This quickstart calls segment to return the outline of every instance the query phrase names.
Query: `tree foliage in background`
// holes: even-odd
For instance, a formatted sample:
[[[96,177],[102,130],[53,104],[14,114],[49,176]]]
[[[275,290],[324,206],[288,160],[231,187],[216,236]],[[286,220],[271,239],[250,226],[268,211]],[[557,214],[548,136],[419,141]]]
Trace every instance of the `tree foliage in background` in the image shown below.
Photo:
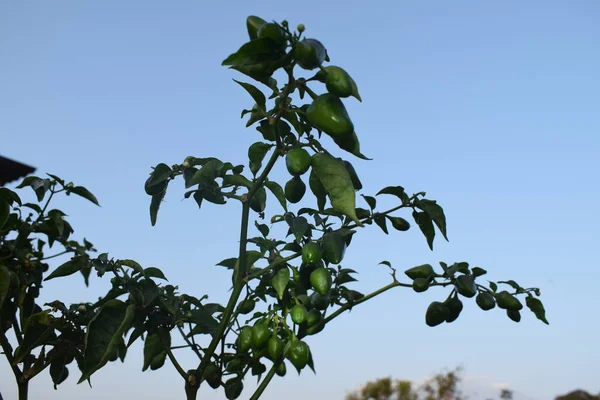
[[[386,234],[406,235],[408,230],[421,232],[432,251],[436,235],[448,240],[445,210],[421,190],[412,194],[397,182],[374,193],[365,193],[357,170],[347,157],[369,160],[361,151],[358,134],[343,101],[362,101],[357,84],[344,68],[330,64],[329,52],[319,40],[305,37],[302,23],[292,32],[287,22],[267,22],[253,15],[246,20],[250,40],[225,59],[222,64],[261,85],[235,80],[251,99],[250,107],[240,112],[248,127],[256,129],[259,140],[248,145],[248,160],[239,165],[211,156],[189,156],[179,165],[156,164],[143,186],[150,198],[150,223],[156,225],[158,213],[170,185],[180,179],[197,206],[236,204],[241,208],[239,241],[230,257],[216,263],[231,273],[231,293],[225,305],[209,302],[199,283],[197,294],[181,294],[158,267],[144,268],[133,260],[113,260],[106,252],[93,259],[87,253],[93,249],[90,243],[65,245],[65,251],[74,253],[72,259],[53,270],[44,280],[81,273],[87,281],[92,269],[102,276],[110,272],[112,287],[98,302],[65,306],[59,302],[25,312],[21,308],[30,286],[41,288],[42,274],[27,279],[25,260],[41,261],[46,257],[33,247],[32,233],[49,234],[49,246],[70,231],[62,212],[40,208],[41,221],[23,219],[15,192],[2,191],[0,226],[4,254],[0,260],[3,275],[1,296],[4,326],[16,332],[21,350],[13,351],[3,330],[4,350],[19,382],[28,381],[22,374],[35,364],[50,366],[59,383],[65,379],[67,361],[76,360],[80,371],[79,383],[89,381],[94,372],[117,358],[123,359],[130,344],[143,339],[142,370],[156,370],[169,361],[181,376],[187,399],[196,399],[199,387],[206,383],[229,399],[241,397],[247,379],[254,376],[260,384],[249,399],[259,398],[275,375],[284,376],[291,367],[299,373],[307,367],[315,371],[315,362],[309,345],[310,337],[320,332],[341,314],[395,287],[405,287],[419,293],[438,287],[447,291],[425,309],[425,323],[431,327],[455,321],[462,312],[464,299],[473,299],[482,310],[500,309],[514,322],[520,322],[523,302],[542,321],[547,323],[539,289],[522,287],[516,281],[482,282],[486,270],[461,262],[417,265],[404,271],[405,279],[389,261],[379,262],[390,270],[390,283],[366,295],[357,290],[358,272],[345,255],[356,234],[375,228]],[[54,337],[31,327],[43,326],[58,332],[65,322],[79,335],[68,347],[77,353],[62,357],[63,363],[48,362],[47,356],[28,357],[34,350],[43,354],[48,346],[55,346]],[[33,177],[23,182],[37,193],[73,192],[98,203],[86,189],[66,185],[55,176],[51,181]],[[197,356],[196,364],[183,367],[175,353],[186,349]],[[289,173],[289,180],[279,183],[270,176],[277,164]],[[377,206],[382,197],[395,200],[396,205],[386,210]],[[441,381],[430,387],[432,397],[439,394]],[[20,312],[20,326],[26,328],[19,337],[15,323]],[[284,76],[284,84],[277,83],[275,72]]]
[[[423,384],[418,387],[414,385],[411,381],[403,380],[393,380],[389,377],[381,378],[371,382],[366,383],[361,389],[346,396],[346,400],[466,400],[459,389],[461,381],[461,369],[457,368],[451,371],[437,374],[433,377],[426,380]]]

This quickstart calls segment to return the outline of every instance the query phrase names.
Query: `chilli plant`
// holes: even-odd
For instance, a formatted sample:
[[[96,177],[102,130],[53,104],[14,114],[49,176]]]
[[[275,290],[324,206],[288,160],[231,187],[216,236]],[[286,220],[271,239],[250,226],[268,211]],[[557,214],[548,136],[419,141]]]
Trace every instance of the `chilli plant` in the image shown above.
[[[86,277],[93,268],[101,275],[107,272],[113,274],[111,291],[97,302],[80,304],[61,310],[75,327],[83,342],[77,342],[75,358],[82,373],[79,382],[83,382],[109,362],[123,357],[131,344],[143,339],[143,370],[161,368],[168,359],[182,377],[187,400],[196,399],[200,386],[206,383],[232,400],[240,397],[248,374],[257,377],[259,385],[249,398],[258,399],[275,375],[284,376],[289,366],[299,372],[314,366],[309,337],[322,331],[342,313],[393,288],[406,287],[420,293],[434,287],[446,288],[446,293],[425,310],[425,323],[432,327],[457,320],[462,310],[464,298],[473,299],[482,310],[502,309],[511,320],[519,323],[523,307],[519,295],[537,318],[547,323],[538,288],[524,288],[512,280],[481,284],[479,278],[487,271],[464,262],[419,265],[403,271],[408,279],[404,282],[389,261],[380,262],[390,269],[392,282],[367,295],[355,290],[357,272],[341,265],[354,236],[374,224],[385,233],[410,231],[412,219],[431,249],[437,232],[447,240],[446,219],[442,207],[422,191],[411,195],[400,185],[387,186],[373,195],[360,194],[363,185],[353,165],[343,156],[370,160],[362,153],[355,128],[343,101],[362,101],[355,81],[344,68],[331,64],[326,48],[319,40],[304,37],[304,24],[291,31],[287,22],[267,22],[256,16],[247,17],[248,42],[224,60],[222,64],[261,84],[262,90],[250,83],[234,80],[251,96],[254,106],[241,112],[247,127],[254,127],[262,139],[248,146],[248,165],[225,162],[215,157],[188,157],[179,165],[156,164],[145,183],[145,191],[150,197],[150,220],[155,226],[158,212],[170,184],[181,178],[186,189],[185,198],[192,197],[200,208],[205,202],[221,205],[237,202],[241,208],[239,247],[232,256],[216,264],[230,270],[232,287],[227,304],[210,303],[204,294],[179,294],[176,286],[155,282],[166,278],[159,268],[143,268],[133,260],[111,260],[105,253],[93,259],[86,255],[92,246],[86,243],[71,260],[55,269],[46,279],[82,272]],[[181,349],[187,349],[197,356],[197,363],[185,368],[174,354]],[[377,208],[378,196],[390,196],[398,205],[384,211]],[[277,167],[290,173],[286,183],[279,183],[270,176]],[[12,305],[7,315],[13,315],[15,297],[3,284],[2,295]],[[11,354],[11,365],[35,363]],[[16,267],[1,258],[2,272]],[[28,314],[24,317],[32,325],[40,318]],[[285,82],[280,85],[273,75],[284,76]],[[278,210],[267,214],[267,202]],[[39,339],[31,347],[40,347],[45,342]],[[50,317],[55,307],[44,313]]]

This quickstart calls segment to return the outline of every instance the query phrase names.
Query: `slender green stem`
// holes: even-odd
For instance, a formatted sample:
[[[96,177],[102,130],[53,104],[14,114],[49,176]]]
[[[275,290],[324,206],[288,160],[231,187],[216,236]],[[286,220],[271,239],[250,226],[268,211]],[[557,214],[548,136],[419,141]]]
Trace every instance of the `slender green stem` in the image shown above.
[[[360,222],[364,223],[371,222],[376,216],[381,215],[386,215],[403,208],[409,207],[409,205],[406,205],[402,204],[402,205],[392,208],[383,212],[378,212],[364,219]],[[352,229],[358,227],[358,225],[356,224],[352,224],[345,227],[348,229]]]
[[[198,382],[200,381],[203,372],[212,357],[228,326],[236,305],[245,283],[244,278],[247,272],[247,256],[246,251],[250,209],[249,204],[253,196],[263,183],[274,166],[280,155],[280,151],[276,148],[260,176],[257,179],[249,191],[245,202],[243,202],[238,265],[238,271],[234,271],[234,288],[227,304],[221,321],[195,373]]]
[[[187,380],[188,375],[187,373],[182,367],[176,359],[171,349],[167,350],[167,354],[171,362],[180,375],[186,380]]]
[[[49,256],[39,259],[41,260],[39,261],[46,260],[61,256],[70,252],[70,250],[66,250],[59,253]]]
[[[292,255],[284,258],[279,259],[275,261],[266,267],[252,274],[246,276],[245,281],[248,281],[247,282],[251,280],[259,277],[276,267],[300,256],[302,254],[300,253],[296,253]]]
[[[274,376],[275,374],[276,368],[276,364],[274,364],[269,371],[255,391],[253,395],[251,396],[249,400],[258,400]]]

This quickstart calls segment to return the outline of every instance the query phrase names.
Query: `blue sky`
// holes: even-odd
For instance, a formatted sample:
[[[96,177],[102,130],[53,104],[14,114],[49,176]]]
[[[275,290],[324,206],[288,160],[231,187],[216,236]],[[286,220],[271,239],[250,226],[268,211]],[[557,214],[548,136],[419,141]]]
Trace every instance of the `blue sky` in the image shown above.
[[[323,41],[334,64],[344,67],[357,81],[364,102],[345,101],[365,151],[374,161],[353,161],[369,195],[388,185],[403,185],[410,193],[423,190],[446,209],[450,244],[437,240],[432,253],[417,230],[386,236],[373,225],[355,238],[343,265],[360,271],[359,291],[368,292],[388,282],[388,272],[377,263],[385,258],[400,270],[423,263],[466,261],[487,269],[491,280],[514,279],[524,286],[540,286],[551,326],[543,325],[528,312],[517,325],[497,310],[485,314],[468,300],[458,322],[434,328],[426,327],[423,316],[428,303],[446,296],[441,290],[417,294],[409,290],[395,289],[339,318],[319,336],[309,338],[318,373],[290,374],[272,383],[264,399],[340,398],[367,380],[385,376],[419,380],[442,369],[464,364],[467,392],[480,399],[505,384],[525,399],[545,400],[579,387],[598,393],[600,351],[597,345],[600,270],[597,262],[600,188],[600,55],[600,6],[596,1],[412,2],[305,1],[301,2],[129,2],[0,2],[0,153],[86,186],[100,198],[101,209],[71,196],[56,203],[68,213],[79,237],[85,236],[102,251],[162,268],[183,291],[226,301],[228,276],[213,264],[236,254],[239,208],[235,205],[198,207],[191,201],[182,201],[183,184],[169,191],[155,228],[150,226],[143,184],[152,165],[180,163],[187,156],[213,156],[236,163],[247,163],[246,148],[261,137],[238,117],[241,110],[253,106],[250,97],[230,79],[244,78],[219,64],[246,40],[245,17],[250,14],[307,25],[306,35]],[[156,372],[141,373],[141,347],[133,347],[125,364],[114,364],[94,375],[93,390],[70,379],[54,392],[47,377],[34,381],[31,398],[76,399],[130,398],[132,393],[156,400],[183,390],[180,379],[170,366]],[[47,299],[63,296],[72,301],[93,299],[105,290],[107,283],[95,278],[87,289],[76,276],[47,283]],[[5,362],[0,363],[0,390],[11,399],[15,390]],[[203,390],[206,399],[223,398],[221,391]],[[283,163],[277,167],[274,176],[287,179]],[[182,361],[191,368],[195,360],[183,356]],[[272,200],[271,211],[281,211]]]

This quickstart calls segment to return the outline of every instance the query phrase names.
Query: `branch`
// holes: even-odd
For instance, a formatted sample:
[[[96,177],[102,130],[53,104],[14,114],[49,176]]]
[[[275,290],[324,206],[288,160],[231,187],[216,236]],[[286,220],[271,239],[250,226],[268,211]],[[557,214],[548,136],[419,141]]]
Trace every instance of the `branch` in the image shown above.
[[[361,221],[363,223],[371,222],[376,216],[381,215],[386,215],[395,211],[399,210],[399,209],[408,207],[411,205],[407,205],[403,204],[395,207],[383,212],[377,212],[366,218]],[[358,225],[357,224],[353,224],[345,227],[348,229],[352,229],[358,227]]]
[[[296,253],[292,255],[275,261],[266,267],[254,273],[254,274],[249,275],[248,274],[244,280],[247,282],[253,279],[257,278],[261,276],[270,270],[280,265],[298,257],[302,254],[300,253]]]
[[[190,342],[190,340],[186,335],[182,328],[180,327],[178,327],[178,329],[181,335],[184,340],[192,349],[195,352],[199,359],[202,359],[202,356],[199,351],[196,344],[194,342]],[[193,340],[193,335],[192,338]]]
[[[273,365],[269,371],[255,391],[253,395],[251,396],[249,400],[255,400],[259,399],[262,394],[270,382],[274,375],[276,370],[276,364],[273,364]]]
[[[22,373],[14,363],[14,359],[11,346],[4,334],[0,335],[0,344],[7,360],[9,363],[16,379],[18,383],[21,379]]]
[[[187,381],[188,375],[176,359],[171,349],[169,349],[168,351],[167,349],[167,354],[170,360],[179,374],[180,374],[183,379]]]

